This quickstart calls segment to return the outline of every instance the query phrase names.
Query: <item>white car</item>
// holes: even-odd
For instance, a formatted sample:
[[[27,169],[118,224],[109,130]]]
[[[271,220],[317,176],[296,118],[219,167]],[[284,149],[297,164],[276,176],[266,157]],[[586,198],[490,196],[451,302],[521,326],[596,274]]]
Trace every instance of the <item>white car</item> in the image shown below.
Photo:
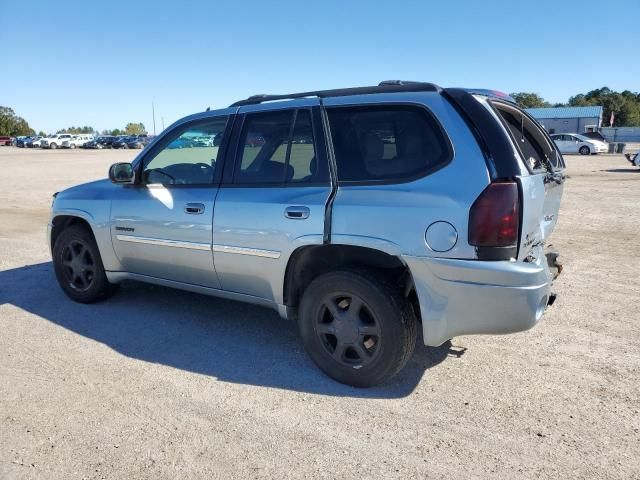
[[[71,137],[70,139],[63,141],[61,147],[64,148],[69,148],[73,149],[84,146],[84,144],[94,139],[94,135],[83,134],[79,134]]]
[[[608,143],[597,140],[578,134],[552,134],[551,137],[554,141],[562,154],[576,154],[587,155],[608,152]]]
[[[42,139],[40,145],[43,148],[47,148],[54,149],[58,148],[62,146],[63,142],[71,139],[73,135],[71,134],[56,134],[49,137]]]

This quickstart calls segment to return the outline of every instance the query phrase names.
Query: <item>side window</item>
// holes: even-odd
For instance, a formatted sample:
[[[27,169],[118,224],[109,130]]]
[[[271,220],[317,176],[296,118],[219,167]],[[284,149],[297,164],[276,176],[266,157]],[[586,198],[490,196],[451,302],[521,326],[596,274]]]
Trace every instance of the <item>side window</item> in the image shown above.
[[[296,117],[296,122],[291,141],[290,159],[289,164],[293,170],[293,174],[291,178],[291,182],[321,181],[318,177],[318,167],[315,156],[311,116],[309,110],[299,110]]]
[[[181,128],[165,140],[163,149],[152,157],[147,157],[143,166],[142,182],[149,184],[180,185],[188,185],[209,184],[213,182],[220,144],[227,122],[227,116],[191,124]]]
[[[421,107],[405,106],[376,106],[359,107],[335,107],[328,110],[329,119],[337,165],[339,181],[368,181],[399,180],[408,178],[440,168],[450,161],[451,155],[449,144],[436,120]]]
[[[247,114],[240,137],[234,182],[242,184],[266,184],[303,183],[328,181],[328,167],[320,168],[316,160],[311,115],[308,109],[294,110]]]

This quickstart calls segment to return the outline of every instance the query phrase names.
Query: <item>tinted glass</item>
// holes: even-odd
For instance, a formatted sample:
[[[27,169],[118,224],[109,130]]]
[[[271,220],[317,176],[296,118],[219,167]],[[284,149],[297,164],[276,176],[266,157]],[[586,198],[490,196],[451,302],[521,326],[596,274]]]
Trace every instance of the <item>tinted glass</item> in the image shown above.
[[[298,182],[315,181],[320,180],[317,165],[314,148],[312,124],[309,110],[299,110],[296,117],[296,121],[291,142],[289,166],[293,169],[292,182]]]
[[[434,170],[446,164],[450,159],[450,151],[448,143],[435,119],[421,108],[406,106],[371,106],[367,107],[332,108],[328,110],[331,132],[338,170],[338,178],[342,181],[396,180],[408,178]]]
[[[234,180],[239,183],[283,183],[287,177],[291,177],[286,165],[286,155],[291,123],[293,118],[294,111],[279,111],[266,113],[251,114],[246,117],[240,142],[240,160]]]
[[[328,168],[320,168],[316,160],[311,115],[307,109],[248,114],[246,117],[239,143],[240,147],[234,179],[236,183],[255,184],[272,183],[276,184],[289,183],[302,183],[328,180]],[[291,128],[295,118],[295,127]]]
[[[143,182],[151,184],[180,185],[209,184],[213,182],[216,164],[219,152],[219,138],[223,135],[227,122],[227,117],[219,117],[208,121],[182,128],[169,138],[165,147],[150,159],[146,159],[143,171]]]
[[[554,143],[548,141],[543,129],[536,123],[514,106],[495,103],[497,111],[504,121],[510,132],[514,141],[521,152],[529,168],[533,170],[544,170],[547,159],[554,167],[564,167],[561,156],[557,155],[557,151]],[[562,135],[562,141],[574,141],[574,138],[568,135]]]

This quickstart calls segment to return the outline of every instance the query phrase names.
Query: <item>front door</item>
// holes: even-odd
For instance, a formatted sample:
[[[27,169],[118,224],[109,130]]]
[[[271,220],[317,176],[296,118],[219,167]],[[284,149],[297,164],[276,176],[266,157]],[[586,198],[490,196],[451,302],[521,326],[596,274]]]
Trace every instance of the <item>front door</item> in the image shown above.
[[[124,270],[128,272],[197,285],[218,288],[219,283],[213,264],[212,239],[213,208],[218,188],[218,174],[216,165],[221,164],[220,145],[229,119],[228,115],[220,115],[179,125],[165,135],[142,159],[136,170],[140,177],[136,185],[123,186],[120,195],[112,202],[111,219],[111,232],[114,248]]]
[[[254,105],[241,107],[230,150],[234,152],[234,162],[227,162],[231,168],[225,167],[225,178],[217,197],[215,208],[213,246],[216,269],[223,289],[230,291],[254,296],[277,302],[281,302],[283,278],[290,255],[297,247],[322,244],[325,220],[325,206],[331,190],[320,112],[317,98],[297,102],[299,108],[276,110],[271,106]]]

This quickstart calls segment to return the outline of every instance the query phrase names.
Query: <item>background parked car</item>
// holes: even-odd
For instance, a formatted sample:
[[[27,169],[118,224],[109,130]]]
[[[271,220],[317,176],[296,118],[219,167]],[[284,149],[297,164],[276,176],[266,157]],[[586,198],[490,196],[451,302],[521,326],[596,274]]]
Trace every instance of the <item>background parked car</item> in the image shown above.
[[[136,136],[120,136],[112,143],[112,148],[117,149],[124,149],[128,148],[128,142],[138,139],[137,138]]]
[[[100,149],[111,148],[112,144],[116,139],[116,137],[110,136],[101,136],[97,138],[88,142],[84,146],[84,148],[93,149]]]
[[[15,138],[15,142],[14,145],[18,147],[23,148],[27,145],[24,144],[32,137],[24,136],[19,136]]]
[[[633,165],[639,167],[640,167],[640,152],[638,152],[634,154],[628,154],[630,153],[625,154],[626,159]]]
[[[41,140],[41,147],[46,148],[53,149],[60,148],[65,140],[69,140],[74,135],[70,134],[56,134],[49,137],[45,138]]]
[[[587,155],[599,153],[606,153],[608,150],[608,144],[579,134],[552,134],[551,137],[554,141],[562,154],[573,154],[578,153],[582,155]]]
[[[62,142],[62,148],[67,148],[74,149],[79,147],[83,147],[86,143],[94,139],[93,135],[85,134],[79,134],[75,135],[69,139]]]
[[[0,145],[8,146],[12,144],[12,138],[9,136],[0,136]]]
[[[127,142],[127,147],[131,149],[143,149],[150,142],[151,138],[145,135],[135,137]]]
[[[36,148],[40,147],[40,143],[43,137],[39,136],[33,136],[24,142],[24,146],[28,148]]]

